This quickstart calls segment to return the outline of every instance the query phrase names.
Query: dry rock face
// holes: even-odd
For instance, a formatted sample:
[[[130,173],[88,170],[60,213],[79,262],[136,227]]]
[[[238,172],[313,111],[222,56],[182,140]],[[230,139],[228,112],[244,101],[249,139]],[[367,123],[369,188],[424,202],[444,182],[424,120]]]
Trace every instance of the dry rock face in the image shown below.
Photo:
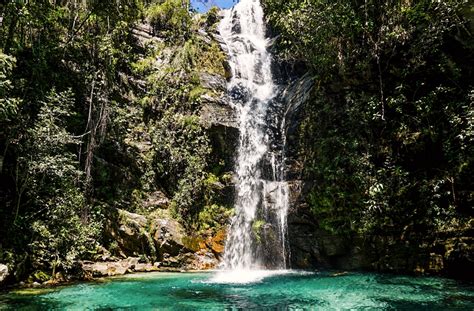
[[[89,279],[99,277],[115,276],[119,275],[123,275],[127,273],[138,272],[146,272],[159,271],[160,263],[151,264],[153,263],[140,263],[138,258],[130,257],[125,259],[117,261],[98,262],[94,262],[86,261],[82,262],[82,269],[84,273],[84,278]]]
[[[128,258],[123,260],[112,262],[82,262],[82,268],[87,278],[108,276],[123,275],[128,272],[132,272],[134,268],[138,265],[138,258]]]
[[[226,236],[226,234],[225,230],[220,230],[213,236],[209,238],[209,240],[208,244],[211,250],[217,255],[222,255],[224,252],[224,248]]]
[[[152,232],[152,237],[158,251],[162,254],[167,253],[173,256],[177,255],[183,251],[185,251],[185,247],[183,242],[184,230],[180,224],[176,220],[172,219],[154,219],[151,224],[150,232]]]
[[[205,127],[212,146],[212,153],[211,158],[213,163],[218,163],[220,159],[224,160],[224,171],[233,171],[234,167],[234,159],[238,141],[239,133],[239,121],[235,110],[230,104],[230,100],[224,92],[225,88],[225,80],[217,75],[204,74],[201,77],[203,85],[207,86],[210,92],[202,95],[200,99],[202,103],[200,114],[200,118]],[[225,194],[225,197],[232,198],[232,193],[230,192]],[[212,87],[218,87],[218,89],[212,89]]]
[[[188,264],[188,269],[195,270],[205,270],[212,269],[217,267],[219,263],[218,259],[215,257],[213,253],[207,250],[203,249],[204,250],[199,250],[198,252],[194,253],[193,259],[189,265]]]

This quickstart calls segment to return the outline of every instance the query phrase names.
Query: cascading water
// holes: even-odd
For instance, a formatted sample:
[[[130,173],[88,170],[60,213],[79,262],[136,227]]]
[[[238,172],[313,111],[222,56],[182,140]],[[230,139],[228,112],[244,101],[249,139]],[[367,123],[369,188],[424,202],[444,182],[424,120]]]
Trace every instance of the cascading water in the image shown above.
[[[288,207],[288,186],[284,180],[284,123],[281,104],[276,100],[278,88],[272,75],[272,59],[267,50],[268,41],[265,37],[265,26],[263,20],[263,10],[258,0],[241,0],[233,9],[226,11],[219,29],[227,48],[232,72],[232,77],[228,84],[228,91],[234,106],[240,117],[240,134],[236,164],[236,189],[235,214],[229,227],[222,265],[222,272],[217,275],[217,279],[233,282],[247,282],[259,277],[264,269],[278,270],[285,269],[287,265],[286,240],[286,218]]]

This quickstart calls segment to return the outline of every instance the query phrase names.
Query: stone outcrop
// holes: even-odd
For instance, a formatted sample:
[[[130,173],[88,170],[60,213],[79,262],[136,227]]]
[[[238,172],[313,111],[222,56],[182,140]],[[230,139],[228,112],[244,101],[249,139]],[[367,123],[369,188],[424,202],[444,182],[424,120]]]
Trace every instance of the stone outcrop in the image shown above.
[[[161,191],[157,190],[148,195],[148,196],[142,203],[142,205],[145,209],[150,210],[159,208],[162,209],[166,209],[168,208],[170,203],[170,199],[166,197],[166,195]]]
[[[217,267],[219,263],[218,259],[215,257],[213,253],[206,249],[202,249],[193,254],[193,256],[192,260],[187,267],[190,270],[204,270],[213,269]]]
[[[118,245],[117,254],[123,257],[132,256],[138,256],[142,254],[156,255],[156,249],[150,233],[146,230],[148,222],[146,217],[119,209],[110,209],[110,211],[106,221],[105,232],[107,238]]]
[[[173,256],[179,255],[181,253],[190,251],[184,246],[183,236],[184,238],[185,234],[183,227],[175,220],[170,218],[166,219],[158,218],[152,218],[150,226],[150,232],[158,254],[159,258],[163,258],[163,255],[166,254]]]
[[[153,29],[150,24],[142,23],[134,26],[132,30],[133,35],[139,40],[143,42],[146,42],[147,40],[158,39],[154,36],[153,32]]]
[[[82,268],[84,272],[86,278],[100,277],[109,276],[123,275],[134,270],[135,266],[138,265],[139,258],[128,258],[119,261],[105,262],[82,262]]]
[[[291,264],[292,268],[314,269],[369,270],[383,272],[423,275],[442,275],[462,279],[473,280],[474,276],[471,268],[474,264],[474,240],[470,232],[451,232],[439,233],[435,236],[428,236],[414,235],[408,238],[388,233],[381,233],[377,235],[340,235],[327,232],[321,229],[310,214],[304,203],[292,208],[288,219],[289,241],[291,256]]]
[[[226,82],[225,78],[217,74],[211,74],[206,72],[202,72],[199,76],[200,80],[200,83],[203,88],[211,90],[215,92],[225,92],[226,90]]]
[[[442,275],[462,279],[473,280],[474,276],[471,268],[474,264],[474,238],[472,238],[472,229],[462,232],[439,232],[432,236],[413,234],[409,236],[397,235],[389,232],[376,234],[358,235],[345,235],[335,234],[322,230],[310,212],[305,200],[306,194],[303,186],[299,196],[294,197],[288,217],[288,231],[292,268],[313,269],[373,270],[381,272],[404,273],[422,275]]]
[[[139,272],[147,272],[160,271],[160,263],[145,263],[139,262],[139,258],[130,257],[125,259],[114,261],[97,262],[85,261],[81,262],[81,265],[84,279],[90,279],[100,277],[114,276],[123,275],[128,273]]]
[[[208,94],[201,95],[202,106],[200,115],[202,120],[207,127],[217,127],[221,126],[226,129],[230,131],[238,131],[238,120],[236,114],[234,110],[228,103],[228,98],[224,96],[220,97],[215,97]]]
[[[225,233],[219,231],[216,235],[211,235],[201,243],[195,239],[190,239],[180,223],[168,215],[166,210],[156,214],[151,213],[148,217],[118,209],[113,209],[107,221],[106,234],[111,243],[116,243],[118,248],[115,254],[110,254],[104,248],[97,258],[98,262],[83,262],[83,270],[90,276],[120,275],[128,272],[139,271],[157,271],[157,268],[196,269],[206,269],[215,268],[218,263],[218,259],[224,248]],[[137,258],[143,258],[144,262],[139,262]],[[115,256],[123,257],[123,259],[116,258]]]
[[[210,249],[217,255],[222,255],[224,251],[224,248],[226,236],[226,231],[224,230],[220,230],[213,236],[208,239],[208,243],[207,243]]]
[[[105,229],[106,245],[111,252],[103,251],[96,257],[97,262],[88,262],[83,265],[88,275],[99,276],[123,274],[129,271],[154,271],[158,266],[162,269],[207,269],[217,267],[218,259],[224,248],[225,233],[209,234],[193,238],[189,237],[180,223],[169,215],[169,206],[170,201],[163,192],[157,190],[148,195],[140,204],[147,211],[153,211],[150,215],[145,216],[119,209],[112,208],[107,216]],[[227,88],[226,79],[230,79],[231,73],[230,67],[226,60],[213,63],[206,63],[198,67],[199,89],[200,117],[201,123],[205,128],[212,146],[212,153],[208,162],[218,164],[220,174],[227,174],[233,170],[233,164],[239,133],[237,116],[226,93]],[[211,30],[199,29],[198,38],[208,45],[220,45],[225,54],[225,43],[219,35]],[[152,28],[145,24],[134,27],[134,34],[140,41],[161,40],[155,37]],[[233,202],[233,186],[229,181],[228,184],[222,184],[219,190],[219,204],[227,204]],[[150,139],[145,137],[144,141],[132,146],[141,153],[148,152],[151,146]],[[164,51],[161,58],[156,60],[157,64],[170,62],[173,54],[169,51]],[[140,258],[140,262],[130,262],[129,258]],[[214,51],[216,57],[220,57],[219,52]]]
[[[160,261],[166,256],[175,256],[190,251],[184,246],[183,238],[185,234],[184,229],[176,220],[165,214],[165,212],[161,213],[161,217],[152,214],[148,217],[118,209],[112,209],[108,218],[105,233],[111,242],[116,242],[118,246],[117,255],[124,257],[146,255],[151,259]]]

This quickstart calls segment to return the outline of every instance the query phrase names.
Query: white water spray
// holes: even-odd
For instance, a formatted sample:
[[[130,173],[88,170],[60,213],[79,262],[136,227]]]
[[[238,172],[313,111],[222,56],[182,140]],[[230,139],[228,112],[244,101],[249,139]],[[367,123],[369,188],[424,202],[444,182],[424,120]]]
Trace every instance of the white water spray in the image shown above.
[[[284,181],[283,156],[284,143],[284,122],[281,116],[281,108],[275,100],[278,89],[271,71],[272,60],[267,50],[268,41],[265,37],[265,26],[263,20],[263,10],[258,0],[241,0],[233,9],[226,11],[219,29],[229,52],[229,61],[232,72],[232,78],[228,84],[228,90],[240,119],[240,134],[236,164],[236,187],[235,214],[229,227],[222,265],[223,272],[217,274],[216,281],[233,282],[249,282],[271,272],[262,270],[269,269],[277,271],[287,267],[286,239],[286,219],[288,207],[288,184]]]

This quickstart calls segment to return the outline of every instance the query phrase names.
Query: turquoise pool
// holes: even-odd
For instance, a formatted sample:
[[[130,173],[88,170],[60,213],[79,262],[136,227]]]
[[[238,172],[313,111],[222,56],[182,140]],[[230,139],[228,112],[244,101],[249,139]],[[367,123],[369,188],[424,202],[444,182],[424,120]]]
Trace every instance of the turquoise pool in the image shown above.
[[[343,274],[298,272],[288,271],[284,273],[264,276],[251,283],[240,284],[217,282],[214,273],[156,273],[129,275],[124,277],[107,279],[105,282],[76,284],[48,290],[26,290],[0,294],[0,310],[181,310],[245,310],[249,309],[282,310],[424,310],[474,310],[474,285],[441,278],[414,277],[356,273]]]

